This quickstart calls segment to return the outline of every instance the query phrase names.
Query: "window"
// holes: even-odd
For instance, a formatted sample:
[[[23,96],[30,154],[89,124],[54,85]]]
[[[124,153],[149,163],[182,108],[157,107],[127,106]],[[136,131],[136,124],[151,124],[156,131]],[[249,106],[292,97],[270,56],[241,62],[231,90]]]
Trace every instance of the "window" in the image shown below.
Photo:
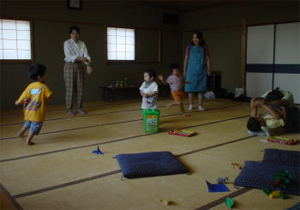
[[[30,21],[1,19],[0,20],[0,60],[31,60],[31,40]]]
[[[123,28],[107,27],[107,60],[135,60],[135,29]]]

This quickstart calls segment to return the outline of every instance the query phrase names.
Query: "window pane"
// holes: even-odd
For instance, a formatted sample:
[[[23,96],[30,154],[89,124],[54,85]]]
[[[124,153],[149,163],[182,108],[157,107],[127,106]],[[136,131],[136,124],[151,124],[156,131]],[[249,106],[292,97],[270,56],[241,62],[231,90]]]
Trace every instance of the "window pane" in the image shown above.
[[[135,50],[134,45],[126,45],[126,51],[129,52],[134,52]]]
[[[29,51],[24,51],[26,50],[22,51],[19,50],[18,53],[18,59],[30,59],[31,57],[31,52]]]
[[[15,50],[5,50],[3,51],[4,59],[17,59],[17,51]]]
[[[116,36],[108,36],[107,39],[108,43],[116,43]]]
[[[17,30],[28,30],[29,32],[30,28],[30,23],[27,21],[17,21]]]
[[[108,27],[107,30],[107,35],[116,35],[116,28],[114,28]]]
[[[16,21],[14,20],[3,20],[3,29],[16,29]]]
[[[120,60],[125,60],[125,52],[117,52],[117,59]]]
[[[116,60],[117,59],[116,52],[108,52],[108,60]]]
[[[134,35],[135,37],[135,30],[133,29],[117,28],[112,27],[108,27],[107,30],[107,56],[108,60],[134,60],[135,58],[135,40]]]
[[[130,53],[126,52],[126,60],[134,60],[134,53],[133,53],[128,52]]]
[[[126,44],[134,44],[135,42],[134,37],[126,37]]]
[[[117,36],[117,44],[125,44],[125,37]]]
[[[117,36],[125,36],[125,29],[121,28],[117,28]]]
[[[134,37],[134,29],[126,29],[126,36],[129,36]]]
[[[0,53],[1,51],[0,59],[31,59],[31,52],[30,21],[16,20],[0,19]]]
[[[16,50],[17,49],[16,46],[16,41],[14,40],[4,40],[3,42],[4,46],[3,44],[4,49],[12,50]]]
[[[30,41],[25,41],[21,40],[23,41],[17,41],[17,48],[21,50],[30,50]]]
[[[17,31],[17,38],[20,39],[30,40],[30,31]]]
[[[16,30],[3,30],[3,38],[6,39],[16,39]]]
[[[117,45],[117,51],[119,52],[120,51],[125,52],[126,50],[125,49],[125,45]]]
[[[114,44],[108,44],[108,51],[116,51],[116,45]]]

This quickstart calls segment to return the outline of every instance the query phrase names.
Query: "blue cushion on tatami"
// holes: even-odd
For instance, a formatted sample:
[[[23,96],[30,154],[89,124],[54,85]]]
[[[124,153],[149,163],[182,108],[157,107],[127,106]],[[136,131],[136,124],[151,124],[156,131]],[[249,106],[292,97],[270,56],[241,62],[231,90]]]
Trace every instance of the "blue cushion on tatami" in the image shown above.
[[[285,170],[289,172],[292,176],[290,180],[290,184],[288,184],[286,189],[286,193],[291,194],[300,195],[300,172],[299,167],[295,167],[283,165],[272,164],[268,163],[264,163],[253,161],[248,161],[234,182],[235,185],[240,186],[252,188],[256,188],[260,189],[267,188],[273,190],[278,190],[273,185],[274,181],[273,177],[275,173],[281,170]]]
[[[163,151],[165,152],[149,152],[145,153],[127,154],[121,154],[116,156],[124,177],[131,178],[146,177],[177,174],[185,173],[189,172],[187,168],[179,161],[177,159],[171,152]]]
[[[265,149],[263,163],[269,163],[274,164],[291,166],[296,167],[300,167],[300,152],[298,151],[283,150],[275,149]]]

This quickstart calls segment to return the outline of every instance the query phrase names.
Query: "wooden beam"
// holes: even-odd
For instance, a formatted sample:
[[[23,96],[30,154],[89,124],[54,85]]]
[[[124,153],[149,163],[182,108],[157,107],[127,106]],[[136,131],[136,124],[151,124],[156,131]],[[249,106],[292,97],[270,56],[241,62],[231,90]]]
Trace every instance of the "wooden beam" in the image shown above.
[[[246,5],[247,7],[246,2],[244,2],[241,7],[241,54],[240,73],[240,87],[245,89],[246,81],[246,57],[247,31],[247,22]]]

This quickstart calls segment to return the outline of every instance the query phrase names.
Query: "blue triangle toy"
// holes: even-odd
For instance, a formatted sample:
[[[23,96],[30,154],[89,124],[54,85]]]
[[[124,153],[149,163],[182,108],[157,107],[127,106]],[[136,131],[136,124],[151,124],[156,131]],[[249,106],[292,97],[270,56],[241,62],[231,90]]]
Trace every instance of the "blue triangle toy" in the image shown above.
[[[93,153],[101,155],[105,155],[104,154],[99,148],[99,147],[98,145],[97,149],[92,152]]]

